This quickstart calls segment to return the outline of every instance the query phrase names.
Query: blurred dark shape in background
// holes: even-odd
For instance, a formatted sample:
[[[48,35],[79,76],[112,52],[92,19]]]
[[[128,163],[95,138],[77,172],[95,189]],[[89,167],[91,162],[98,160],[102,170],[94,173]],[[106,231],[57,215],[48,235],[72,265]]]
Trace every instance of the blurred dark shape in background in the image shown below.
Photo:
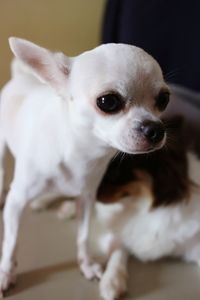
[[[132,44],[140,47],[144,49],[154,57],[155,57],[162,67],[164,75],[168,81],[188,88],[200,92],[200,1],[198,0],[143,0],[108,0],[106,6],[103,29],[102,42],[107,43],[111,42]]]

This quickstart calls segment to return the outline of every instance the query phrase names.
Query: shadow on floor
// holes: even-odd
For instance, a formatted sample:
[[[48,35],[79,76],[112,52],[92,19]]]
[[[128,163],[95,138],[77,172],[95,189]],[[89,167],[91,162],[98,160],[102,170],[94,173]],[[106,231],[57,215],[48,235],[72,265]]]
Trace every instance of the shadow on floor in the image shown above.
[[[77,262],[73,261],[70,262],[57,264],[44,267],[17,274],[17,283],[15,287],[10,289],[7,293],[6,291],[6,296],[10,296],[13,294],[17,295],[19,293],[23,292],[23,291],[38,285],[40,285],[49,280],[54,275],[58,273],[69,271],[72,271],[73,269],[77,269]]]

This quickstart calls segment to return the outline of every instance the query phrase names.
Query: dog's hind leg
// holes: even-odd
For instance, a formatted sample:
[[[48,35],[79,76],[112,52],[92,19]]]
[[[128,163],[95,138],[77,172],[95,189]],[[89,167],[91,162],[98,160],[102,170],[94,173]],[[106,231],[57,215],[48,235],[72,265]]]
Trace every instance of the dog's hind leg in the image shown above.
[[[55,202],[55,199],[63,196],[60,192],[48,192],[33,200],[30,205],[33,210],[36,211],[40,211],[45,209],[50,205]]]
[[[66,219],[71,219],[76,217],[76,205],[75,200],[67,200],[59,207],[57,215],[59,219],[63,220]]]

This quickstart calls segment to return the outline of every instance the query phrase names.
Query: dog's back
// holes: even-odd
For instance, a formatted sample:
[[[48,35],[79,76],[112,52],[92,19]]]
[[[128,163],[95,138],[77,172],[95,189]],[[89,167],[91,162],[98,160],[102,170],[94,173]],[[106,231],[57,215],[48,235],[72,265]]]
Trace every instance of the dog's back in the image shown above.
[[[55,94],[48,85],[46,85],[40,80],[35,75],[31,68],[26,65],[18,59],[14,58],[11,64],[11,79],[3,88],[1,94],[0,112],[1,134],[9,147],[14,157],[18,149],[18,144],[21,145],[28,139],[25,136],[28,127],[31,127],[31,122],[33,122],[40,128],[42,128],[43,121],[41,121],[47,117],[41,115],[45,113],[45,107],[47,108],[46,113],[52,109],[53,113],[57,108],[56,104],[53,109]],[[34,141],[34,130],[31,131],[32,140]],[[30,132],[26,134],[30,137]],[[37,132],[41,132],[39,128]]]

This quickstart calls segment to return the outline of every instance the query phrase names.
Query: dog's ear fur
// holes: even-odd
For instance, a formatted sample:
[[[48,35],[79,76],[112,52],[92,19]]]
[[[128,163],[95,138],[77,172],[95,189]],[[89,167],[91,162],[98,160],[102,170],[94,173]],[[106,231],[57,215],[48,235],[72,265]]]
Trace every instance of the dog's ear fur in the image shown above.
[[[15,56],[22,61],[31,68],[35,75],[43,82],[47,83],[57,90],[58,92],[63,89],[66,84],[67,78],[69,74],[70,70],[71,60],[62,53],[54,53],[29,41],[22,39],[11,37],[9,40],[10,47]]]

